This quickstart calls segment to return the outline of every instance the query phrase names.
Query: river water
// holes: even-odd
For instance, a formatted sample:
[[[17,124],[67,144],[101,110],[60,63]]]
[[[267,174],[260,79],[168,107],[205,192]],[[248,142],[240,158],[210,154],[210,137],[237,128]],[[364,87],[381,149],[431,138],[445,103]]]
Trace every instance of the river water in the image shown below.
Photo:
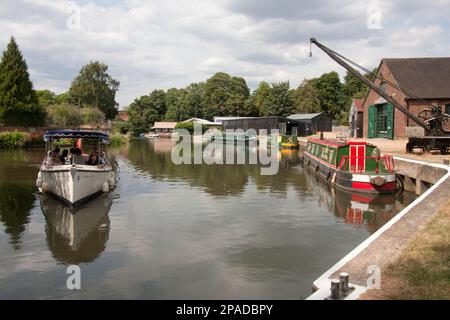
[[[279,172],[273,176],[261,176],[259,165],[175,165],[171,160],[172,142],[168,139],[150,140],[133,140],[125,146],[109,151],[119,169],[119,183],[116,189],[85,204],[75,213],[52,197],[36,193],[35,181],[44,153],[43,149],[12,151],[0,150],[0,298],[55,299],[107,299],[303,299],[311,293],[312,282],[353,248],[374,232],[416,198],[407,192],[399,196],[367,197],[340,191],[321,182],[311,173],[303,170],[296,150],[279,153]],[[79,265],[81,272],[81,290],[69,290],[66,284],[69,265]]]

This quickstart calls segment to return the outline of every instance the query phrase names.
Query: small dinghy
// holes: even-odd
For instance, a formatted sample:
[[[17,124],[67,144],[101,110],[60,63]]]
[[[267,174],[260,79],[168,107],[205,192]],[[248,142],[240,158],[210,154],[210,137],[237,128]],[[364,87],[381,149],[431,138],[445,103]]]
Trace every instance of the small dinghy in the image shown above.
[[[111,165],[107,162],[105,149],[107,144],[109,144],[109,137],[106,133],[93,131],[77,130],[58,130],[45,132],[44,138],[47,152],[36,181],[36,185],[42,193],[50,193],[56,196],[67,204],[72,206],[76,206],[103,192],[107,192],[115,187],[116,180],[114,171]],[[61,156],[59,148],[55,148],[55,142],[62,139],[67,142],[71,139],[77,142],[68,150],[64,150]],[[83,154],[81,150],[81,144],[85,142],[91,150],[90,155]]]

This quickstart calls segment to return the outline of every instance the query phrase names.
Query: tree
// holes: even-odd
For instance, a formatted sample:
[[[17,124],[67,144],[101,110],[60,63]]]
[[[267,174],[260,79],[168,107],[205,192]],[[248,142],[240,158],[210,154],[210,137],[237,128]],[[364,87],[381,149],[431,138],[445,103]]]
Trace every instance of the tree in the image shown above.
[[[39,105],[43,107],[46,107],[50,105],[55,104],[56,95],[52,92],[49,90],[36,90],[36,94],[39,102]]]
[[[321,110],[325,112],[329,115],[334,119],[337,119],[345,109],[346,105],[346,97],[343,91],[341,83],[337,72],[324,73],[321,77],[310,80],[312,84],[317,91],[318,92]]]
[[[180,108],[181,106],[180,114],[182,121],[193,117],[202,117],[206,115],[204,114],[205,108],[205,83],[202,82],[198,83],[192,83],[180,92]]]
[[[292,113],[294,104],[292,95],[290,91],[290,86],[288,81],[284,82],[276,83],[271,85],[270,90],[266,98],[263,103],[260,111],[262,116],[287,116]]]
[[[366,85],[360,80],[347,71],[347,72],[344,78],[343,91],[347,98],[351,101],[351,99],[358,99],[365,98],[369,90],[368,86]],[[377,67],[369,73],[364,74],[365,77],[372,81],[373,81],[377,72]]]
[[[165,116],[165,120],[172,121],[180,121],[181,119],[181,90],[175,89],[177,88],[171,88],[166,92],[165,99],[166,112]]]
[[[98,126],[104,122],[105,116],[103,112],[96,108],[88,107],[87,108],[83,108],[80,110],[83,123],[88,124],[92,127],[94,127]]]
[[[77,106],[69,104],[54,104],[56,105],[51,105],[47,107],[47,124],[50,125],[62,128],[71,127],[78,127],[83,121],[83,119],[80,110]]]
[[[154,90],[150,93],[149,98],[149,107],[155,110],[158,116],[156,121],[161,120],[162,120],[167,110],[165,102],[165,94],[164,90]]]
[[[255,106],[259,113],[261,112],[262,108],[262,107],[270,94],[270,85],[266,82],[262,81],[261,83],[260,81],[258,88],[252,93],[252,97],[255,104]]]
[[[300,85],[293,93],[294,104],[294,108],[296,112],[301,113],[312,113],[321,112],[320,101],[319,96],[317,91],[311,83],[311,82],[305,79]]]
[[[21,53],[15,40],[12,36],[3,54],[0,64],[0,118],[4,123],[12,125],[21,125],[25,126],[34,125],[42,125],[45,118],[45,111],[40,105],[35,91],[29,77],[28,68],[26,62]]]
[[[74,98],[80,107],[94,107],[100,109],[106,116],[110,120],[114,119],[118,111],[118,105],[115,99],[116,93],[120,85],[119,81],[115,80],[107,73],[108,69],[108,65],[95,61],[83,66],[78,76],[73,81],[69,90],[69,95]]]
[[[244,78],[238,77],[232,77],[226,73],[220,72],[214,75],[206,81],[205,88],[205,100],[203,113],[206,118],[211,119],[215,116],[234,116],[239,115],[244,108],[246,101],[249,97],[250,91]]]

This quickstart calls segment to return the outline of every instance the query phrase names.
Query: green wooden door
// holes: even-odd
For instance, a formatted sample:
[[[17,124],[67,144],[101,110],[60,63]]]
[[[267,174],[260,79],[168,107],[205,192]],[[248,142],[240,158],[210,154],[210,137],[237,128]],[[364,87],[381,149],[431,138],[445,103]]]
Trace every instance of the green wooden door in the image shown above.
[[[375,138],[376,132],[376,108],[374,105],[370,105],[368,109],[368,138]]]
[[[386,131],[386,138],[391,139],[395,138],[394,137],[394,108],[392,104],[387,104],[386,107]]]

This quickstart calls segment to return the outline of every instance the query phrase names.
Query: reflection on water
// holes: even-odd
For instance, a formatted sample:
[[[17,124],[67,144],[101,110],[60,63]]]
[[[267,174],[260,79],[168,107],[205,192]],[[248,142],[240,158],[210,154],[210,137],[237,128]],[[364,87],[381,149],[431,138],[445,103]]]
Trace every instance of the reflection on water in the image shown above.
[[[10,243],[14,249],[20,249],[21,237],[26,228],[26,225],[29,221],[30,210],[34,207],[35,195],[34,197],[35,187],[33,176],[38,173],[38,168],[28,164],[37,161],[37,153],[33,152],[28,153],[23,150],[13,151],[6,151],[4,150],[0,152],[0,222],[4,225],[5,231],[10,237]]]
[[[13,182],[5,181],[3,180],[0,184],[0,222],[2,222],[5,227],[5,232],[10,235],[10,242],[15,249],[20,249],[21,236],[25,229],[26,224],[29,222],[29,213],[33,206],[35,198],[33,193],[34,191],[34,186],[28,186]]]
[[[85,204],[75,212],[48,195],[36,195],[34,183],[44,150],[14,151],[0,151],[0,260],[0,298],[83,298],[244,299],[297,299],[310,295],[312,281],[416,198],[409,193],[376,197],[358,195],[336,189],[302,168],[297,150],[281,150],[277,155],[279,170],[275,176],[261,176],[259,165],[175,165],[171,160],[171,151],[174,144],[170,139],[133,140],[121,148],[110,150],[111,160],[119,166],[119,184],[112,196],[108,193]],[[82,291],[68,291],[66,285],[68,264],[79,264],[82,269]],[[248,157],[258,151],[243,147]]]
[[[59,200],[47,195],[40,195],[40,201],[42,210],[46,218],[47,223],[46,230],[48,247],[57,261],[67,264],[75,264],[91,262],[97,258],[105,249],[109,237],[110,225],[108,215],[112,202],[112,196],[110,192],[102,195],[75,209],[68,207]]]

